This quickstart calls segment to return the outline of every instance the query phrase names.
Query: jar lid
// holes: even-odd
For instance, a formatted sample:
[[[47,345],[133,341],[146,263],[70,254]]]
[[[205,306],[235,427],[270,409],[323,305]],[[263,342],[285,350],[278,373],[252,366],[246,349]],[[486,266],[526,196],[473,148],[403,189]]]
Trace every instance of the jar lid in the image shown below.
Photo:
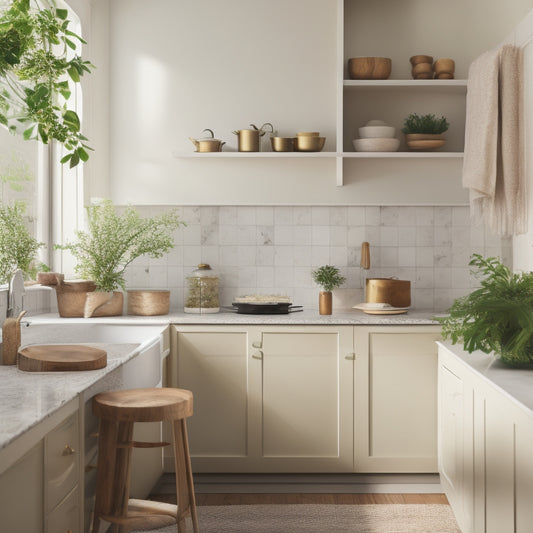
[[[198,265],[198,269],[203,270],[210,270],[211,268],[209,264],[205,264],[203,263]]]

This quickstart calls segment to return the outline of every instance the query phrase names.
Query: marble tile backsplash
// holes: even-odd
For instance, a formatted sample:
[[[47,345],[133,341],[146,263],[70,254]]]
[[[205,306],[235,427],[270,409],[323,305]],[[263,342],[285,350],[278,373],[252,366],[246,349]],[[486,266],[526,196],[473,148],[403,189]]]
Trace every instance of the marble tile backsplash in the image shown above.
[[[310,308],[318,308],[318,288],[312,280],[311,271],[318,266],[329,264],[338,266],[347,280],[344,287],[334,292],[334,308],[348,308],[363,301],[365,277],[395,277],[412,281],[412,307],[437,311],[446,310],[455,298],[467,293],[478,283],[471,277],[468,262],[472,253],[499,257],[510,266],[512,261],[512,240],[494,237],[482,227],[471,227],[468,207],[401,207],[231,206],[180,207],[181,218],[188,225],[175,233],[176,246],[167,256],[156,260],[138,258],[127,270],[127,288],[171,288],[171,308],[178,311],[183,305],[186,277],[201,263],[208,263],[219,273],[221,305],[229,306],[235,296],[253,293],[289,295],[295,304]],[[370,243],[371,268],[367,271],[360,269],[360,251],[363,240]],[[169,207],[139,207],[143,215],[154,215]]]

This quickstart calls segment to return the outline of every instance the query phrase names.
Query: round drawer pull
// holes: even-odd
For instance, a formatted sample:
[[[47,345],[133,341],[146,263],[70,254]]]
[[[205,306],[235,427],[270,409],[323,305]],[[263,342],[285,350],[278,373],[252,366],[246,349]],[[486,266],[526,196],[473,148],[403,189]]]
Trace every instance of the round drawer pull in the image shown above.
[[[66,444],[63,450],[62,455],[63,456],[67,456],[72,455],[76,453],[76,450],[71,446],[72,445]]]

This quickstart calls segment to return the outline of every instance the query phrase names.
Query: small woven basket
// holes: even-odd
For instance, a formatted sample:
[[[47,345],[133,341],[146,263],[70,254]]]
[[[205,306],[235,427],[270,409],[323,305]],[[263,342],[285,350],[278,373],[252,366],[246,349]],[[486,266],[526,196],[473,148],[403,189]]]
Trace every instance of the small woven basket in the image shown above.
[[[168,314],[170,305],[170,290],[128,290],[127,293],[128,297],[127,308],[127,313],[130,315],[141,315],[145,316],[162,315]]]

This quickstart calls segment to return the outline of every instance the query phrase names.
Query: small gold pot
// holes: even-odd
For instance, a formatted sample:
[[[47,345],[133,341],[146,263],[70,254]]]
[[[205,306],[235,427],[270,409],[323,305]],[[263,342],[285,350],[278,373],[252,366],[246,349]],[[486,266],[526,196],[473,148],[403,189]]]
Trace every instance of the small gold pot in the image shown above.
[[[270,138],[272,149],[273,151],[278,152],[290,152],[294,151],[294,143],[295,139],[292,137],[272,137]]]
[[[411,285],[410,281],[391,278],[368,278],[366,281],[366,292],[365,301],[368,303],[386,303],[394,307],[398,307],[402,308],[411,306]]]
[[[332,292],[322,291],[319,294],[319,314],[324,315],[332,315]]]

